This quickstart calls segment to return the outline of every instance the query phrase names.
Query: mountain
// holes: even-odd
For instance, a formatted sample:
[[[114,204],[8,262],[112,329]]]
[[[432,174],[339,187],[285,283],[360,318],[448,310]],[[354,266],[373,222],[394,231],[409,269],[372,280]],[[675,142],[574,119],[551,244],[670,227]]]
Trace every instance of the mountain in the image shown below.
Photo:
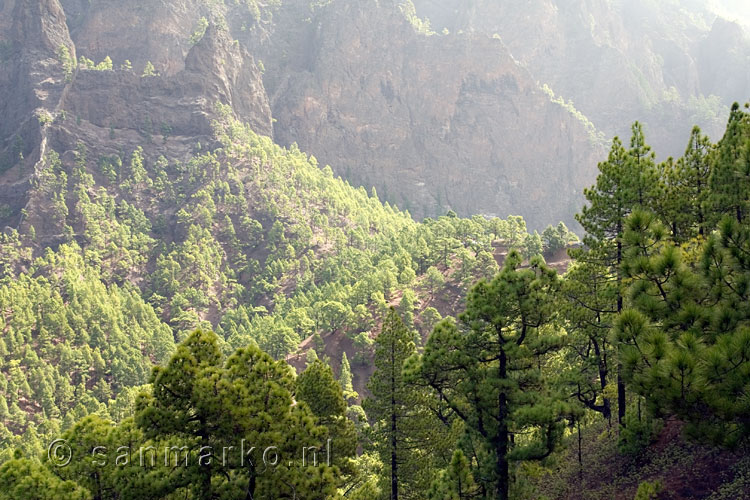
[[[46,56],[55,57],[60,46],[74,48],[69,60],[104,61],[108,56],[118,68],[127,61],[139,76],[148,63],[174,83],[148,89],[131,81],[104,105],[121,107],[116,120],[95,105],[75,111],[76,116],[100,128],[144,128],[149,118],[153,129],[189,120],[172,115],[186,110],[166,100],[175,94],[183,105],[193,98],[189,128],[171,132],[173,137],[207,133],[205,102],[220,94],[228,98],[236,115],[284,147],[295,143],[355,185],[377,188],[380,197],[423,219],[452,209],[461,215],[523,215],[535,230],[560,220],[576,226],[572,216],[582,204],[581,188],[592,182],[596,164],[606,146],[604,137],[627,136],[632,121],[643,120],[649,139],[661,157],[681,155],[689,128],[696,123],[716,139],[730,104],[748,95],[747,60],[750,50],[743,27],[716,16],[716,8],[693,2],[534,1],[520,9],[511,2],[366,1],[211,2],[196,0],[151,3],[63,0],[40,28],[12,26],[14,2],[4,2],[3,61],[33,33],[49,34]],[[7,94],[2,139],[3,156],[11,159],[27,133],[21,121],[34,99],[54,100],[64,86],[34,90],[34,96],[18,95],[29,86],[17,80],[19,72],[6,61]],[[226,27],[224,45],[229,59],[186,58],[209,25]],[[152,110],[124,109],[123,96],[145,91]],[[100,80],[119,77],[93,75],[87,84],[78,79],[72,93],[99,92]],[[51,20],[64,18],[68,33],[55,33]],[[51,58],[44,68],[20,70],[41,77],[50,68]],[[94,108],[100,116],[84,116]]]
[[[356,184],[377,186],[381,198],[394,202],[419,217],[432,216],[450,208],[463,215],[482,214],[503,216],[522,213],[532,227],[539,228],[560,219],[573,224],[572,215],[580,201],[578,186],[590,183],[596,160],[603,148],[592,126],[564,104],[551,99],[526,69],[519,65],[503,42],[490,36],[465,34],[433,35],[418,31],[402,5],[385,2],[354,2],[334,1],[310,13],[310,25],[287,45],[274,43],[275,37],[289,40],[285,27],[302,14],[293,4],[279,16],[270,47],[284,49],[269,53],[266,78],[275,122],[273,137],[283,145],[295,142]],[[286,61],[283,54],[305,54],[304,58]],[[551,186],[559,195],[551,196]]]
[[[401,498],[747,498],[748,376],[750,372],[750,116],[732,97],[747,92],[747,40],[742,24],[722,17],[728,2],[617,0],[499,2],[237,0],[5,0],[0,9],[0,499],[253,498]],[[584,241],[569,230],[575,212]]]
[[[274,144],[271,108],[262,80],[263,64],[232,38],[223,18],[231,15],[212,6],[181,4],[184,9],[197,8],[213,20],[185,28],[180,8],[163,10],[161,29],[149,28],[154,12],[116,3],[68,4],[48,0],[3,5],[3,57],[3,161],[0,173],[0,331],[0,373],[7,409],[0,405],[0,432],[8,442],[36,453],[41,438],[69,428],[76,419],[97,412],[118,420],[131,411],[137,388],[148,382],[151,366],[168,361],[178,343],[198,327],[217,331],[224,352],[255,344],[277,359],[287,359],[301,370],[311,347],[338,369],[343,352],[351,358],[354,388],[365,395],[375,334],[389,306],[398,307],[423,338],[440,316],[456,314],[471,283],[493,274],[511,246],[530,254],[543,250],[541,237],[529,235],[523,219],[459,218],[453,213],[420,223],[362,187],[354,188],[295,145],[287,149]],[[107,18],[145,26],[143,31],[114,30]],[[562,246],[575,236],[552,229]],[[261,17],[248,38],[264,31]],[[143,41],[143,51],[126,49]],[[174,35],[178,26],[184,28],[184,38]]]
[[[569,100],[605,135],[627,137],[630,124],[637,119],[644,123],[650,140],[659,155],[676,157],[684,153],[683,139],[694,125],[699,125],[715,139],[719,138],[724,126],[724,119],[732,102],[746,100],[750,92],[746,61],[750,53],[747,35],[740,25],[718,16],[715,11],[727,12],[731,9],[713,9],[705,2],[639,0],[635,1],[579,0],[572,1],[534,0],[520,9],[512,2],[475,0],[470,2],[415,0],[417,14],[430,20],[434,29],[499,35],[515,58],[538,80]],[[741,11],[731,6],[732,13]]]

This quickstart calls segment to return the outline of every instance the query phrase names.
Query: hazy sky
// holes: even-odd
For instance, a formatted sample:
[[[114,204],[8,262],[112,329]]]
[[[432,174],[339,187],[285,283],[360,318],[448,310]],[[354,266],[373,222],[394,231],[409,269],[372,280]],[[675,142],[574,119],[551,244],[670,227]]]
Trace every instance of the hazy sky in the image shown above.
[[[708,0],[707,3],[711,5],[711,8],[721,15],[731,20],[737,20],[750,27],[750,0]]]

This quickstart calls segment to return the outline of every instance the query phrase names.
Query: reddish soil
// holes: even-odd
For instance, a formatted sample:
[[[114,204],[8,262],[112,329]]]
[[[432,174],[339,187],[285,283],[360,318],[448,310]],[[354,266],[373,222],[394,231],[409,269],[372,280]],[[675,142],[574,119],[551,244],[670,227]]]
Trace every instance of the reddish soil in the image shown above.
[[[735,469],[746,454],[740,451],[729,451],[705,444],[698,444],[682,436],[683,424],[677,421],[668,421],[655,441],[636,457],[627,457],[616,452],[616,435],[601,433],[602,425],[584,431],[583,456],[583,472],[578,470],[576,441],[572,439],[570,445],[561,458],[559,468],[540,478],[539,490],[548,498],[558,500],[631,500],[635,497],[639,484],[646,481],[662,484],[662,491],[656,498],[660,500],[692,500],[707,499],[723,485],[733,480],[739,472]],[[737,500],[750,500],[750,490],[738,495]]]
[[[445,285],[434,297],[425,283],[417,282],[414,287],[417,294],[414,313],[416,327],[421,330],[424,342],[429,333],[422,328],[421,315],[427,307],[433,307],[443,316],[457,316],[463,309],[467,288],[454,275],[459,266],[458,262],[455,258],[447,267],[441,264],[435,267],[445,276]],[[325,344],[325,354],[338,377],[342,353],[346,352],[351,365],[354,388],[362,398],[367,395],[366,384],[374,370],[371,356],[362,363],[354,363],[355,348],[351,339],[342,330],[321,336]],[[312,336],[301,342],[298,352],[287,357],[287,361],[298,373],[305,369],[307,351],[311,348]],[[570,263],[566,248],[546,257],[548,264],[560,273],[564,273]],[[502,267],[509,249],[497,240],[493,245],[493,254],[498,266]],[[387,302],[389,306],[398,307],[402,298],[402,290],[396,290]],[[371,331],[371,337],[375,337],[382,327],[382,319],[378,319]]]

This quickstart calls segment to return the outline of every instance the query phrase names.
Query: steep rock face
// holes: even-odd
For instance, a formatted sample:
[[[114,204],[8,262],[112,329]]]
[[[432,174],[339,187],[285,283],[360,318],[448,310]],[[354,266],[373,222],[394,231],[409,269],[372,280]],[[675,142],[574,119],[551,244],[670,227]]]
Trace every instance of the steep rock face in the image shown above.
[[[59,59],[60,47],[67,47],[73,58],[75,52],[65,24],[65,15],[57,0],[42,0],[37,2],[7,1],[2,8],[3,22],[0,26],[0,42],[3,48],[0,63],[3,69],[0,74],[0,150],[3,161],[0,171],[7,169],[17,162],[21,153],[27,158],[41,140],[41,123],[54,117],[66,87],[66,75]]]
[[[227,24],[231,29],[233,37],[242,39],[252,52],[260,42],[273,16],[273,1],[259,5],[252,1],[218,2],[211,0],[99,0],[93,3],[89,0],[61,0],[66,13],[71,36],[81,54],[98,62],[108,56],[117,64],[130,60],[134,69],[140,74],[147,62],[151,62],[163,75],[173,76],[184,69],[185,59],[194,41],[193,35],[200,30],[202,17],[215,24]]]
[[[186,82],[196,95],[202,95],[205,99],[217,101],[230,106],[236,115],[251,125],[257,134],[271,136],[273,131],[270,107],[261,76],[261,72],[254,59],[245,48],[234,42],[226,32],[210,25],[200,43],[191,50],[185,62],[185,70],[177,77],[178,81]]]
[[[67,31],[64,12],[57,0],[41,0],[33,2],[11,0],[0,5],[0,69],[0,166],[0,224],[12,222],[7,220],[8,214],[16,213],[29,202],[28,192],[33,173],[37,168],[40,158],[47,152],[48,132],[51,121],[60,114],[61,103],[67,91],[69,78],[60,61],[60,47],[66,47],[71,57],[75,58],[75,50]]]
[[[547,84],[559,95],[572,100],[577,108],[608,136],[617,135],[628,137],[630,124],[637,119],[644,122],[650,140],[661,157],[682,154],[691,127],[697,123],[717,140],[724,127],[728,107],[734,100],[745,101],[750,94],[746,63],[750,45],[739,25],[718,19],[714,28],[709,29],[717,16],[702,2],[631,0],[530,0],[520,9],[518,3],[506,0],[414,0],[419,15],[430,19],[434,29],[461,30],[500,35],[512,54],[541,82]]]
[[[53,139],[55,148],[69,151],[79,140],[94,149],[111,153],[141,145],[182,157],[207,136],[217,101],[231,106],[232,112],[259,132],[287,145],[295,142],[354,183],[376,187],[383,199],[396,202],[417,216],[431,216],[451,208],[462,214],[524,215],[535,228],[562,219],[569,223],[579,207],[581,189],[593,180],[596,162],[604,156],[596,134],[628,136],[632,120],[645,120],[648,138],[660,155],[681,154],[689,128],[697,121],[710,133],[721,128],[725,119],[719,99],[702,99],[703,95],[721,94],[725,101],[744,100],[749,85],[747,40],[738,25],[715,21],[703,12],[667,8],[645,0],[532,0],[521,5],[503,0],[415,0],[418,14],[430,17],[437,34],[419,33],[406,19],[404,2],[381,0],[315,2],[286,0],[279,9],[274,2],[216,2],[204,0],[98,0],[42,0],[38,2],[7,1],[0,4],[0,113],[0,170],[9,170],[23,155],[26,166],[35,164],[44,136]],[[64,45],[71,61],[82,55],[99,63],[109,55],[116,71],[91,71],[70,63],[67,71],[59,54]],[[573,100],[583,116],[553,98],[544,83],[558,96]],[[198,44],[203,18],[228,29],[210,29]],[[155,65],[158,77],[140,78],[147,61]],[[6,182],[25,178],[23,172],[3,176]],[[133,70],[118,69],[128,59]],[[272,126],[271,108],[278,122]]]
[[[164,75],[174,75],[183,69],[185,58],[190,48],[190,36],[202,15],[207,15],[200,0],[154,1],[133,1],[105,0],[92,3],[88,0],[62,0],[67,16],[71,34],[80,54],[98,62],[109,56],[117,65],[128,59],[139,74],[149,60]]]
[[[45,202],[28,198],[29,187],[47,164],[42,160],[51,149],[60,153],[65,163],[74,157],[65,153],[83,144],[95,159],[103,155],[127,155],[140,145],[155,157],[163,155],[174,160],[185,160],[194,152],[197,145],[212,139],[212,122],[218,115],[218,104],[226,105],[230,112],[250,124],[258,134],[272,135],[272,123],[269,105],[258,66],[246,49],[234,41],[227,31],[210,24],[201,39],[190,44],[185,57],[178,53],[154,76],[140,76],[141,72],[130,69],[94,70],[75,63],[78,50],[69,35],[65,13],[57,0],[44,0],[40,2],[11,2],[2,6],[3,13],[10,13],[10,19],[4,17],[0,37],[3,67],[9,69],[0,74],[0,110],[5,118],[0,125],[0,214],[18,213],[22,207]],[[42,230],[44,221],[25,221],[15,216],[0,222],[15,227],[30,222]],[[133,3],[130,7],[140,12],[143,7]],[[171,75],[169,67],[180,67],[179,71]],[[86,33],[79,31],[78,35],[85,39]]]
[[[56,141],[55,148],[71,149],[78,140],[93,148],[115,149],[111,136],[115,135],[119,141],[135,131],[132,141],[117,145],[122,148],[157,135],[181,138],[193,143],[210,134],[216,103],[224,104],[261,134],[272,135],[270,109],[258,66],[248,51],[233,40],[226,29],[220,29],[212,22],[199,41],[190,37],[201,17],[219,19],[222,12],[200,0],[165,2],[135,1],[131,2],[67,0],[44,0],[40,2],[7,2],[0,6],[4,15],[0,23],[1,63],[6,69],[0,76],[4,120],[0,124],[0,135],[6,158],[5,170],[14,165],[22,142],[24,157],[41,139],[38,115],[55,122],[48,127]],[[114,71],[92,71],[76,64],[78,54],[98,62],[109,56],[114,62]],[[153,62],[157,75],[150,77],[140,77],[147,62]],[[60,51],[65,46],[69,54],[66,68]],[[133,69],[119,69],[126,59],[131,61]]]
[[[283,144],[297,143],[355,183],[377,186],[380,196],[409,209],[418,216],[431,216],[451,208],[462,214],[482,213],[503,216],[522,213],[535,228],[563,218],[571,223],[579,188],[592,180],[600,151],[583,124],[562,107],[551,102],[524,68],[515,62],[502,42],[484,35],[421,36],[394,6],[387,8],[387,3],[335,1],[316,13],[309,32],[299,37],[304,46],[297,48],[310,56],[301,66],[288,65],[286,78],[271,88],[276,140]]]
[[[698,59],[702,67],[707,69],[701,73],[701,85],[716,95],[735,95],[750,98],[750,54],[747,40],[742,28],[738,24],[719,18],[713,23],[710,33],[702,41],[698,49]],[[731,79],[726,77],[732,75]]]
[[[270,110],[260,78],[260,73],[251,56],[231,40],[225,32],[210,26],[203,39],[191,49],[184,63],[184,69],[173,76],[142,77],[131,71],[105,71],[79,70],[65,102],[65,109],[80,122],[121,138],[123,133],[137,133],[136,142],[144,143],[143,135],[164,137],[164,143],[170,137],[183,139],[187,143],[194,143],[211,135],[211,122],[217,102],[226,105],[249,122],[258,133],[270,135],[272,131]],[[77,125],[69,124],[65,128],[73,139],[78,132]],[[64,139],[60,145],[66,147]]]

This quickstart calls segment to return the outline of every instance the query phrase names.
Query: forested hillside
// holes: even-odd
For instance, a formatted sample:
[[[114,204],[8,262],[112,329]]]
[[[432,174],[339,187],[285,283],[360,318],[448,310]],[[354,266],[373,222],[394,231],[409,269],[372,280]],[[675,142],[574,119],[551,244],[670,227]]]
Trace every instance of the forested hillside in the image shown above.
[[[570,251],[574,261],[562,276],[544,262],[542,236],[525,234],[520,220],[461,219],[452,214],[419,224],[360,189],[351,188],[300,152],[282,150],[221,111],[214,125],[218,144],[182,167],[162,165],[157,171],[138,149],[123,166],[116,160],[92,162],[80,146],[69,171],[52,151],[35,177],[34,191],[48,196],[47,226],[60,225],[60,244],[41,250],[32,212],[4,239],[3,329],[4,431],[8,445],[0,472],[0,494],[12,498],[263,498],[270,495],[304,498],[739,498],[748,492],[747,463],[740,452],[748,442],[746,389],[750,375],[748,219],[750,212],[750,115],[734,105],[724,138],[714,146],[696,127],[683,157],[657,164],[637,122],[627,145],[616,139],[577,219],[587,231],[585,246]],[[417,306],[445,292],[446,276],[453,286],[472,287],[454,318]],[[353,358],[333,362],[326,354],[326,339],[343,331],[358,348]],[[225,455],[239,439],[270,445],[285,461],[268,466],[266,454]],[[374,371],[361,395],[352,386],[352,366],[373,362]],[[544,232],[547,250],[562,248],[573,238],[562,226]],[[298,376],[283,360],[306,336],[306,356]],[[176,203],[172,197],[184,197],[170,224],[160,224],[151,211]],[[683,475],[685,468],[707,468],[706,460],[722,465],[705,479]],[[299,461],[298,452],[311,446],[326,456],[319,462]],[[499,269],[490,251],[497,247],[510,248]],[[143,448],[155,457],[142,462]]]
[[[622,138],[606,139],[601,130],[614,131],[670,78],[682,81],[672,66],[631,95],[631,78],[612,88],[629,113],[597,116],[613,128],[600,127],[544,82],[535,80],[532,66],[549,57],[533,50],[517,60],[520,39],[481,32],[497,21],[508,36],[532,18],[503,4],[472,2],[453,19],[450,2],[331,2],[10,0],[0,4],[0,430],[0,500],[251,499],[701,499],[724,500],[750,497],[750,124],[750,105],[733,104],[716,142],[696,125],[673,157],[649,146],[655,116],[661,120],[658,143],[696,117],[715,119],[727,97],[705,97],[719,80],[678,89],[679,99],[656,98]],[[680,19],[689,26],[652,37],[654,63],[670,40],[696,61],[709,59],[729,87],[745,88],[737,65],[746,52],[743,30],[688,2],[643,3],[653,22]],[[609,46],[628,46],[615,59],[629,60],[641,45],[627,45],[638,8],[620,18],[618,2],[591,2],[591,32],[560,48],[571,58],[592,41],[610,62]],[[582,10],[551,9],[568,41]],[[423,8],[452,25],[444,31],[427,21]],[[625,19],[626,27],[597,28],[601,19]],[[601,45],[606,33],[628,33]],[[528,6],[546,11],[550,1]]]

